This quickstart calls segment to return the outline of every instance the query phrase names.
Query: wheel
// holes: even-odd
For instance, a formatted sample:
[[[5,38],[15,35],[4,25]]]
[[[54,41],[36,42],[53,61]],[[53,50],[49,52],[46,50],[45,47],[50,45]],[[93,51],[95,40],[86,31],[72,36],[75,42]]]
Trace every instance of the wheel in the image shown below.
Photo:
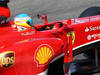
[[[48,72],[47,75],[64,75],[63,69],[63,65],[64,61],[63,63],[64,57],[62,57],[56,60],[52,63],[49,64]]]
[[[91,16],[100,15],[100,7],[91,7],[89,8],[88,8],[84,11],[81,13],[79,17],[84,17]]]

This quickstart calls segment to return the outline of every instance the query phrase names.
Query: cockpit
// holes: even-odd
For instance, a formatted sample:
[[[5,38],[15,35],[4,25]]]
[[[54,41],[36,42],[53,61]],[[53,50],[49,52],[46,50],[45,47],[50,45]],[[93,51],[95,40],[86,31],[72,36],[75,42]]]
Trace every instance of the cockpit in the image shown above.
[[[48,30],[54,30],[55,28],[55,30],[60,28],[64,25],[63,24],[62,22],[57,22],[53,23],[50,23],[52,24],[45,25],[39,28],[37,28],[37,31],[41,31]]]

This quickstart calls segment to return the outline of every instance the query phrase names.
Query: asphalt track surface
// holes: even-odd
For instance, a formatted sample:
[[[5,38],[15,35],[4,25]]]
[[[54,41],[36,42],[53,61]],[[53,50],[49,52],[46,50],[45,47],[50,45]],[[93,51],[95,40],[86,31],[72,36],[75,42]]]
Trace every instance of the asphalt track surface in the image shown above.
[[[10,1],[9,6],[11,9],[12,13],[12,17],[16,15],[16,14],[23,13],[27,13],[31,15],[32,16],[36,16],[36,14],[40,13],[41,14],[47,14],[49,19],[49,21],[62,20],[62,19],[73,18],[78,17],[82,11],[89,7],[96,6],[100,6],[100,0],[10,0],[11,2]],[[34,24],[42,22],[39,20],[35,17],[34,18]]]
[[[41,23],[41,22],[40,20],[36,18],[36,16],[38,13],[43,14],[47,14],[49,19],[49,21],[62,20],[64,19],[75,18],[79,16],[81,12],[85,10],[86,8],[96,6],[100,6],[100,0],[11,0],[11,3],[10,1],[9,6],[11,10],[12,14],[11,18],[13,19],[13,18],[16,14],[23,13],[27,13],[31,15],[31,16],[35,16],[32,18],[34,18],[33,20],[34,24]],[[100,74],[96,74],[96,75],[100,75]]]

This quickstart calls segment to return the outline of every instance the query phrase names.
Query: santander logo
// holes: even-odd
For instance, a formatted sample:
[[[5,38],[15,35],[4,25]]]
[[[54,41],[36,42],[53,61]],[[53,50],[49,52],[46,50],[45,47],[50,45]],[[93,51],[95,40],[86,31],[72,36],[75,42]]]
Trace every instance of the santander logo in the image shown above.
[[[86,26],[85,32],[89,32],[91,30],[87,27]]]
[[[93,26],[95,27],[91,26],[90,27],[86,27],[85,32],[93,31],[98,30],[100,29],[100,26]]]

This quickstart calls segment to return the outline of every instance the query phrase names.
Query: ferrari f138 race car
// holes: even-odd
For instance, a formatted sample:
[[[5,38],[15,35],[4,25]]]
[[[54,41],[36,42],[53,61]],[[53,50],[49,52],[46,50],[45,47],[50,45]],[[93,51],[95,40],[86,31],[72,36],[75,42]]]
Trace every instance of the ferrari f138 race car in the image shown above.
[[[30,29],[25,31],[19,32],[17,31],[13,28],[12,27],[10,22],[1,26],[0,27],[0,75],[49,75],[51,69],[54,71],[55,68],[55,72],[59,71],[59,66],[63,72],[63,65],[60,64],[66,63],[64,65],[64,70],[69,69],[70,69],[70,66],[66,64],[68,64],[74,62],[74,56],[79,55],[77,54],[83,53],[88,56],[86,57],[88,58],[94,56],[94,54],[93,55],[89,54],[89,52],[94,53],[95,50],[96,51],[95,54],[98,55],[97,50],[99,53],[98,49],[100,45],[100,14],[99,16],[100,12],[98,14],[97,7],[93,7],[88,9],[80,15],[81,18],[70,19],[53,22],[47,22],[47,17],[45,20],[45,24],[39,25],[39,24],[34,26],[34,29]],[[60,59],[61,57],[61,61],[57,66],[57,60]],[[94,11],[92,15],[91,12],[92,14],[91,9],[93,9],[95,12]],[[52,69],[51,67],[54,62],[53,68]],[[97,58],[96,60],[96,64],[98,62]],[[86,16],[90,16],[88,17],[84,17],[84,15]],[[68,71],[64,72],[67,73],[68,73]],[[92,16],[95,15],[97,16]],[[65,73],[61,74],[62,75]],[[51,74],[54,75],[56,74]],[[97,55],[96,57],[98,57]],[[100,7],[99,9],[100,10]],[[63,57],[65,58],[62,58]]]

